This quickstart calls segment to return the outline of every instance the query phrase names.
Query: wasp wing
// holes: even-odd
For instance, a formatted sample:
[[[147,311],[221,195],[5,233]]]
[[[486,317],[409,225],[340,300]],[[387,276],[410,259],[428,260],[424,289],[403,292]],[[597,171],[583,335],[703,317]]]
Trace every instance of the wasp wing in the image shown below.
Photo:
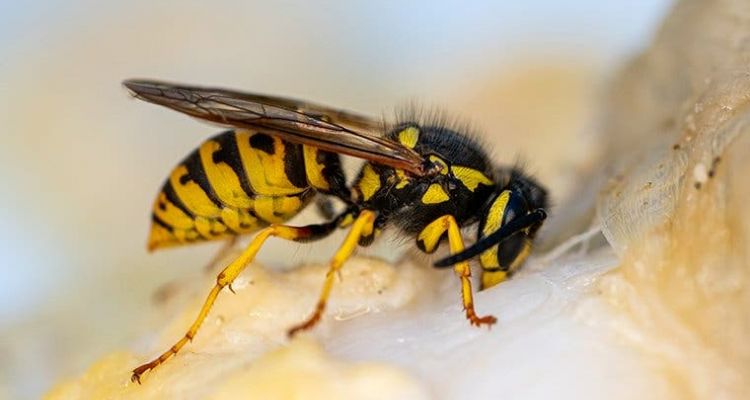
[[[309,103],[281,98],[245,93],[222,89],[195,87],[154,81],[128,80],[123,83],[137,98],[173,109],[194,117],[229,127],[259,129],[289,141],[310,145],[324,150],[365,159],[380,164],[402,169],[418,176],[425,175],[425,160],[421,155],[397,142],[377,136],[383,130],[383,125],[372,119],[356,114]]]

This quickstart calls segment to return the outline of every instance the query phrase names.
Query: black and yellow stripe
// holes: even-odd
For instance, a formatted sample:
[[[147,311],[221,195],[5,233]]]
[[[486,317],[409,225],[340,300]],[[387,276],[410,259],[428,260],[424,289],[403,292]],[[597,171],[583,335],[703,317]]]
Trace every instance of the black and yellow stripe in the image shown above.
[[[293,217],[306,206],[317,190],[330,191],[335,184],[331,180],[338,167],[338,156],[322,152],[313,147],[287,142],[269,134],[244,130],[229,130],[206,141],[175,167],[159,193],[153,207],[151,232],[148,243],[149,250],[199,241],[203,241],[252,232],[273,223],[281,223]]]
[[[479,259],[483,270],[481,281],[483,289],[494,286],[506,280],[527,258],[531,249],[531,239],[528,228],[512,235],[496,246],[492,247],[481,254]],[[527,206],[521,203],[521,199],[510,190],[504,190],[493,200],[486,214],[480,223],[479,232],[479,239],[490,235],[499,229],[511,219],[518,217],[519,210],[527,211]]]

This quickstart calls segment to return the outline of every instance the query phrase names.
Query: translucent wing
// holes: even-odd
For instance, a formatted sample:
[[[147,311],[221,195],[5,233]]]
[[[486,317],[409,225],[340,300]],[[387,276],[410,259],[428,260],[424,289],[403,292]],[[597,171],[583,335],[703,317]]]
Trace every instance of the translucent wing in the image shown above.
[[[289,141],[310,145],[324,150],[361,158],[380,164],[402,169],[416,176],[426,175],[424,158],[413,150],[393,141],[378,136],[382,131],[382,124],[365,116],[300,101],[213,88],[202,88],[154,81],[128,80],[123,83],[137,98],[173,109],[194,117],[229,127],[261,130]]]

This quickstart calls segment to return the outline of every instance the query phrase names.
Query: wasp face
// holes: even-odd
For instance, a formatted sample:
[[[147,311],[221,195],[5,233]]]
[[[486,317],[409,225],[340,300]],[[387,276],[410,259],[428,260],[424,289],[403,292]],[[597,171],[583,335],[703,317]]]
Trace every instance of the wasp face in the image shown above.
[[[536,181],[514,169],[510,175],[510,179],[507,185],[489,200],[483,211],[478,232],[478,242],[490,235],[508,223],[533,211],[547,208],[546,191]],[[508,236],[494,246],[480,254],[480,263],[483,269],[482,280],[482,288],[487,288],[495,285],[503,281],[519,267],[528,256],[536,232],[541,225],[541,222],[524,228]]]

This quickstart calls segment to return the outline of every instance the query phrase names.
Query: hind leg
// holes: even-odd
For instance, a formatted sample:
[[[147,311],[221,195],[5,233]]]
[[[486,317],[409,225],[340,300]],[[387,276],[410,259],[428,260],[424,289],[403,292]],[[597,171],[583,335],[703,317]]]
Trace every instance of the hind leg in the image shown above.
[[[348,213],[344,213],[333,221],[323,224],[318,224],[299,227],[294,227],[282,225],[272,225],[260,231],[253,239],[243,253],[239,256],[220,272],[216,279],[216,283],[208,295],[201,309],[193,323],[182,337],[171,347],[155,359],[134,369],[131,377],[132,381],[140,383],[140,377],[146,372],[155,368],[176,354],[189,342],[194,338],[213,305],[221,290],[226,286],[232,291],[231,284],[237,277],[254,258],[266,240],[272,236],[295,241],[305,242],[320,239],[325,237],[335,230],[339,223]]]

